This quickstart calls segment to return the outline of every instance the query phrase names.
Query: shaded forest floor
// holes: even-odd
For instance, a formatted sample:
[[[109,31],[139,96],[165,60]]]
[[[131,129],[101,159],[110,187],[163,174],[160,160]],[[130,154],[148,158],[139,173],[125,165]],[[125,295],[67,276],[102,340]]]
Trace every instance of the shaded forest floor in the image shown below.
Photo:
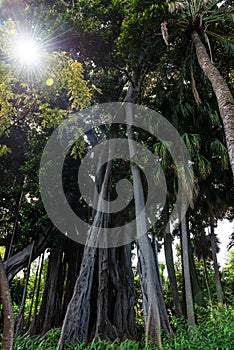
[[[203,350],[207,349],[222,350],[230,350],[234,349],[234,304],[228,306],[205,309],[199,308],[199,315],[197,319],[197,326],[192,331],[188,332],[183,324],[174,319],[171,321],[176,335],[174,339],[165,336],[163,340],[163,345],[161,350],[167,350],[171,349],[182,350]],[[67,350],[86,350],[109,349],[132,350],[137,349],[154,350],[158,349],[158,347],[145,341],[138,342],[130,340],[122,342],[122,343],[117,340],[111,344],[103,340],[97,340],[88,345],[81,344],[67,347]],[[15,340],[14,346],[14,350],[26,349],[29,350],[51,350],[57,349],[57,344],[60,334],[60,329],[54,329],[42,338],[32,340],[28,337],[20,337]]]

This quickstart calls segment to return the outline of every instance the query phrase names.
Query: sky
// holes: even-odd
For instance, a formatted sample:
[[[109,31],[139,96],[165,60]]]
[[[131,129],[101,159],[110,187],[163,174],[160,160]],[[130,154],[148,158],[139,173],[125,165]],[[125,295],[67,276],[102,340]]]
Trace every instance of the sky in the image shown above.
[[[219,220],[218,223],[216,230],[215,228],[215,233],[216,233],[220,242],[219,246],[220,250],[217,256],[218,263],[222,269],[224,266],[228,256],[228,253],[227,246],[230,241],[230,236],[234,230],[234,222],[229,222],[228,220],[224,219],[223,221]],[[164,249],[162,248],[159,254],[159,262],[165,264]],[[175,251],[174,252],[174,260],[176,260]],[[174,242],[174,246],[175,248],[175,244]]]
[[[228,254],[227,253],[227,245],[229,244],[230,240],[230,236],[234,230],[234,222],[231,222],[231,223],[227,220],[221,220],[223,221],[218,221],[218,225],[216,229],[216,232],[218,236],[220,243],[220,251],[217,256],[218,261],[219,265],[223,267],[227,258]]]

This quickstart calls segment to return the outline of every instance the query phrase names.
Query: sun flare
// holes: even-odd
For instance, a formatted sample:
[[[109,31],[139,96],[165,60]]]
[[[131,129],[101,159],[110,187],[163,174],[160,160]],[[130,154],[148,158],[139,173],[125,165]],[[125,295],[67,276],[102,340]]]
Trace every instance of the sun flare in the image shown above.
[[[15,43],[14,54],[15,58],[18,62],[20,64],[27,66],[35,66],[39,64],[40,62],[40,55],[41,57],[40,49],[38,44],[34,39],[30,38],[18,38]]]

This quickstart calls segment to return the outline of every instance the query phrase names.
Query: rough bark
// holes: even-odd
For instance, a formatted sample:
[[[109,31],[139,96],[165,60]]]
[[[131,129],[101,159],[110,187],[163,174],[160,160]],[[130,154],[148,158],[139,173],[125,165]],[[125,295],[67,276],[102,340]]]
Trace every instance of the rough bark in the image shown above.
[[[175,309],[175,315],[178,317],[182,317],[183,315],[180,301],[179,296],[177,283],[174,265],[173,251],[172,247],[172,243],[173,239],[170,230],[169,224],[169,219],[167,203],[166,203],[163,211],[164,223],[164,246],[165,258],[168,274],[169,281],[172,293],[174,307]]]
[[[2,348],[5,350],[12,350],[13,346],[14,332],[14,314],[13,314],[11,298],[10,291],[6,274],[3,264],[1,256],[0,257],[0,294],[3,307],[3,329]]]
[[[221,304],[223,304],[223,295],[221,281],[220,277],[218,261],[217,260],[216,243],[215,239],[214,216],[211,216],[210,223],[211,234],[210,234],[213,262],[215,277],[216,293],[218,302]]]
[[[90,247],[87,245],[84,250],[84,254],[81,267],[80,273],[75,285],[73,295],[71,300],[68,306],[66,314],[63,323],[62,331],[61,336],[59,342],[59,347],[63,349],[65,345],[69,343],[73,343],[75,344],[83,340],[87,341],[88,337],[90,312],[91,298],[92,284],[93,286],[94,271],[97,254],[97,248],[93,247]]]
[[[63,273],[63,258],[62,241],[57,250],[51,252],[49,259],[45,288],[43,294],[42,302],[39,313],[36,317],[33,329],[31,326],[30,333],[32,335],[38,335],[45,334],[49,330],[54,327],[60,326],[62,321],[61,317],[62,311],[62,300],[64,279],[65,277]]]
[[[234,178],[234,99],[227,84],[217,68],[214,65],[211,61],[206,49],[201,40],[198,33],[195,30],[191,35],[192,41],[195,48],[198,61],[201,68],[211,83],[214,93],[215,93],[219,108],[221,118],[222,118],[226,140],[232,172]]]
[[[182,244],[183,266],[183,274],[184,278],[185,292],[186,308],[188,324],[194,326],[195,324],[195,318],[193,300],[192,287],[190,269],[189,259],[188,234],[187,229],[186,216],[185,211],[182,203],[181,213],[182,211],[181,228],[181,238]],[[184,213],[184,218],[183,216]]]
[[[122,247],[114,248],[110,249],[109,262],[111,267],[110,272],[110,279],[112,286],[112,292],[109,297],[110,316],[113,324],[117,331],[118,336],[122,339],[126,339],[127,338],[131,339],[136,337],[136,327],[134,306],[135,304],[135,294],[134,277],[131,265],[131,243]]]
[[[63,304],[62,320],[64,317],[66,313],[67,307],[72,297],[73,292],[77,277],[78,276],[82,261],[83,253],[83,246],[69,239],[66,239],[66,241],[64,245],[64,261],[67,266],[66,282],[65,289]]]
[[[93,225],[92,225],[88,234],[87,243],[85,247],[80,272],[74,288],[73,295],[67,309],[63,324],[61,336],[59,340],[59,347],[63,349],[69,342],[75,344],[83,340],[88,341],[90,325],[91,301],[94,276],[94,272],[98,251],[94,242],[98,242],[99,234],[102,234],[102,225],[104,221],[104,216],[102,212],[97,210],[97,212],[93,212],[94,218]],[[110,173],[111,171],[111,162],[109,162],[105,170],[104,179],[101,173],[97,178],[97,183],[101,190],[101,194],[99,198],[107,198],[107,191]],[[97,201],[95,197],[93,201]]]

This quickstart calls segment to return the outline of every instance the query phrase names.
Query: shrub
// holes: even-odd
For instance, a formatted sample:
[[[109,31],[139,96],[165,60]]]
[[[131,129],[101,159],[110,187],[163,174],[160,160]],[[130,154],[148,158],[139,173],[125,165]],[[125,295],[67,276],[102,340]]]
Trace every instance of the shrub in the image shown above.
[[[163,346],[159,350],[230,350],[234,349],[234,306],[218,306],[220,307],[199,308],[198,326],[186,330],[184,324],[180,323],[174,318],[173,323],[177,337],[173,338],[168,336],[164,336]],[[87,345],[83,343],[75,346],[71,346],[67,347],[67,350],[120,350],[158,350],[157,346],[153,344],[146,346],[144,341],[140,342],[129,340],[120,343],[118,340],[111,344],[104,340],[98,339]],[[31,340],[27,337],[20,337],[15,340],[14,346],[14,350],[37,350],[56,350],[60,332],[57,328],[45,334],[47,335],[42,338]]]

